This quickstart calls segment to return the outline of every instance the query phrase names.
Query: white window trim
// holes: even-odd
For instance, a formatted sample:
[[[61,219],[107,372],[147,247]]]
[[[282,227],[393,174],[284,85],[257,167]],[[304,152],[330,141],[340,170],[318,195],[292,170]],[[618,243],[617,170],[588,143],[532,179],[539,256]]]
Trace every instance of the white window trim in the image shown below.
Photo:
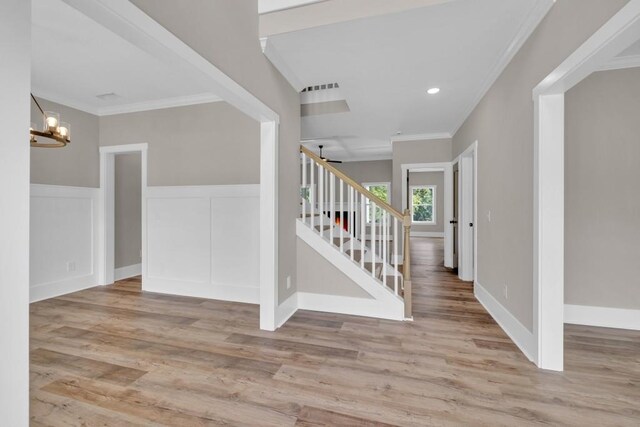
[[[374,186],[386,186],[387,188],[387,194],[388,200],[386,200],[387,204],[391,202],[391,182],[364,182],[366,183],[362,183],[362,185],[365,189],[369,190],[369,188],[367,187]],[[366,224],[369,225],[371,224],[371,219],[369,214],[368,213],[368,207],[369,203],[367,202],[366,204],[367,214],[365,215],[366,219]]]
[[[437,185],[412,185],[409,189],[411,196],[411,214],[412,224],[425,225],[437,225]],[[413,193],[414,189],[418,189],[421,188],[431,188],[433,193],[432,199],[433,213],[432,221],[414,221],[413,218],[414,214],[413,197]]]

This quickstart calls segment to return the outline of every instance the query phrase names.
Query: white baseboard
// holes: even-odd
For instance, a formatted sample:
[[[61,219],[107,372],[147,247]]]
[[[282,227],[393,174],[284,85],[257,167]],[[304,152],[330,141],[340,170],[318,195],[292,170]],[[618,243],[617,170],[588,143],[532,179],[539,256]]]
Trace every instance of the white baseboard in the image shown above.
[[[411,231],[410,234],[411,237],[425,237],[440,238],[444,238],[445,236],[444,232],[429,232]]]
[[[477,282],[474,285],[474,294],[476,298],[504,331],[531,362],[536,360],[536,343],[534,335],[523,325],[501,304],[484,288]]]
[[[640,310],[602,307],[564,304],[564,322],[570,324],[593,326],[622,329],[635,330],[640,330]]]
[[[331,295],[301,292],[297,292],[298,310],[306,310],[360,316],[386,319],[393,320],[405,320],[404,317],[399,318],[395,312],[385,309],[382,303],[374,299],[359,298]]]
[[[298,309],[298,293],[295,293],[277,307],[276,312],[276,328],[281,327],[289,318],[295,314]]]
[[[150,277],[146,277],[142,284],[143,291],[174,295],[186,296],[209,299],[255,304],[260,304],[259,291],[259,287],[251,287],[210,283],[192,282],[180,280],[164,279]]]
[[[123,267],[116,268],[114,274],[114,280],[116,281],[125,279],[141,275],[142,271],[142,264],[134,264],[136,265],[131,265]]]
[[[41,284],[30,287],[30,303],[52,298],[97,286],[97,276],[92,274],[92,275],[81,276],[60,281]]]

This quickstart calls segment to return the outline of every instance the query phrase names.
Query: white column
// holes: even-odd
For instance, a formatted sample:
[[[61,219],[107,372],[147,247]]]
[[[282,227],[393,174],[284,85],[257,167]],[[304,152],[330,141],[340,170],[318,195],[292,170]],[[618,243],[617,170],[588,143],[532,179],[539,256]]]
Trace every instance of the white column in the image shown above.
[[[0,358],[0,424],[7,426],[27,426],[29,421],[29,290],[30,158],[28,132],[30,122],[31,48],[31,0],[3,0],[0,4],[0,56],[2,63],[0,67],[0,127],[2,134],[0,145],[0,219],[0,298],[0,340],[2,347]]]

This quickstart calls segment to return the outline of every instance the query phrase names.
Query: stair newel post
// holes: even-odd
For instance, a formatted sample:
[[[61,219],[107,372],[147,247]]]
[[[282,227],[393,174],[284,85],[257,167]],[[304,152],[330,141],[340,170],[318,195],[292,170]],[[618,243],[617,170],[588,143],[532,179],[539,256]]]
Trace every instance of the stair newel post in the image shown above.
[[[412,318],[412,291],[411,287],[412,285],[411,280],[410,243],[411,213],[407,208],[404,213],[403,225],[404,233],[403,266],[403,287],[404,295],[403,295],[405,307],[405,318],[409,319]]]

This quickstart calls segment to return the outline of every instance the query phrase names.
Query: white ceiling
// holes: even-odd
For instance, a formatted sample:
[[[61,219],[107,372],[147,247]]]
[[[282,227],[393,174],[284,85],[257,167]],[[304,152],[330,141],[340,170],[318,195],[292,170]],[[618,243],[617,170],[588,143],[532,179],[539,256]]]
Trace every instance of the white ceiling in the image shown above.
[[[438,136],[454,133],[505,66],[508,61],[552,5],[551,0],[458,0],[400,13],[362,19],[273,36],[269,38],[269,47],[284,65],[288,74],[304,86],[338,81],[352,112],[302,118],[302,139],[320,139],[327,145],[327,156],[346,160],[391,158],[391,138],[399,131],[404,135],[427,134]],[[431,87],[440,87],[442,92],[430,97],[424,92]],[[319,140],[306,145],[318,145]]]
[[[220,99],[206,91],[204,77],[171,64],[163,63],[100,25],[61,0],[32,0],[32,91],[38,96],[96,114],[110,114],[213,101]],[[104,101],[95,96],[113,92],[119,96],[115,99]]]

